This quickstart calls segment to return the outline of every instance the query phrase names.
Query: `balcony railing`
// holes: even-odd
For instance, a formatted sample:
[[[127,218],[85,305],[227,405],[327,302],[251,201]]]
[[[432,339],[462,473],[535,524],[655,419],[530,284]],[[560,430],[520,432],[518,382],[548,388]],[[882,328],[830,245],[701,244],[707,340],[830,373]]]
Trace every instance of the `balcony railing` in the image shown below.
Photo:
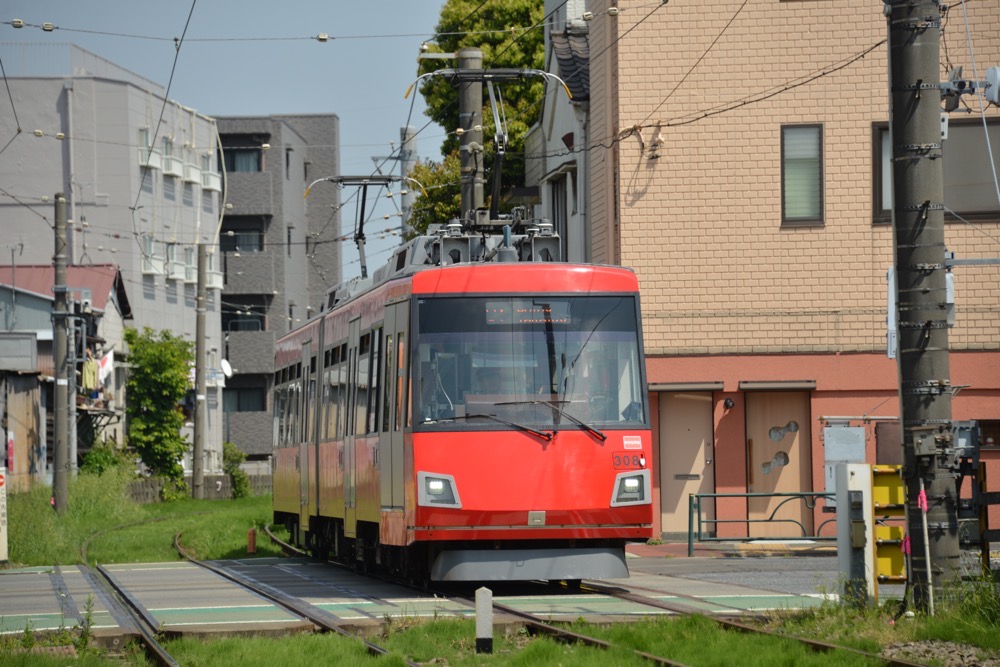
[[[184,164],[183,168],[184,172],[183,177],[184,181],[194,183],[202,183],[202,178],[201,169],[193,164]]]
[[[180,177],[182,177],[184,173],[183,163],[179,158],[167,156],[163,158],[163,170],[165,174]]]
[[[142,268],[142,273],[145,275],[164,275],[165,263],[164,258],[153,255],[144,255],[141,262]]]
[[[162,168],[162,157],[160,151],[155,149],[151,150],[146,147],[140,147],[138,150],[140,166],[158,170]]]
[[[169,280],[182,281],[186,279],[186,267],[183,261],[172,260],[167,263],[167,276]]]
[[[223,290],[224,284],[223,275],[221,271],[207,271],[207,289]]]
[[[213,172],[203,171],[201,174],[201,182],[203,189],[208,190],[221,191],[221,174]]]

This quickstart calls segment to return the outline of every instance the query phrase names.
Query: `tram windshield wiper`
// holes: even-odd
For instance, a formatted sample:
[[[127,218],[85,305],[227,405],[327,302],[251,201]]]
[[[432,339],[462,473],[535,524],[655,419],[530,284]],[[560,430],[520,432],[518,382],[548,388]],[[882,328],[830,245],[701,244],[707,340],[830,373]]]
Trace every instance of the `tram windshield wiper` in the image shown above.
[[[428,420],[421,423],[426,424],[432,424],[463,419],[486,418],[501,423],[532,434],[549,442],[553,441],[554,433],[535,429],[522,424],[505,419],[494,414],[482,413],[475,413],[433,420]]]
[[[592,435],[603,441],[607,441],[607,435],[598,429],[586,423],[563,409],[559,404],[569,402],[567,401],[550,401],[538,399],[515,401],[496,403],[497,406],[506,405],[543,405],[549,407],[560,415],[568,419],[579,426]]]

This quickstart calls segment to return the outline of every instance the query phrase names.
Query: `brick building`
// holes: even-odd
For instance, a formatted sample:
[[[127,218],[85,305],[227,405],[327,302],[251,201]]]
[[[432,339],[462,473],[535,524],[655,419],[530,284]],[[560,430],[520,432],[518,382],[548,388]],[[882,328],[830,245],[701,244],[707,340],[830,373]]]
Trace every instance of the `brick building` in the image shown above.
[[[810,2],[725,0],[711,3],[589,2],[586,25],[589,53],[587,248],[590,261],[631,266],[640,278],[648,377],[657,445],[660,528],[667,536],[687,533],[689,493],[824,492],[830,428],[848,426],[864,437],[853,454],[869,462],[897,462],[900,456],[896,361],[887,357],[887,273],[893,257],[888,149],[888,30],[881,4],[849,0]],[[944,158],[947,247],[961,260],[1000,257],[1000,197],[986,145],[1000,163],[1000,112],[967,95],[961,110],[951,114]],[[979,420],[985,443],[1000,441],[1000,265],[978,263],[954,268],[956,324],[950,331],[950,381],[963,389],[952,400],[954,420]],[[721,535],[771,536],[833,531],[823,504],[790,503],[774,516],[783,522],[753,523],[773,515],[773,498],[721,498],[702,507]],[[987,2],[952,7],[945,15],[941,45],[942,78],[959,63],[971,79],[973,55],[981,78],[986,67],[1000,65],[999,6]],[[563,30],[575,17],[564,13],[551,30]],[[1000,482],[1000,463],[990,466],[992,489]],[[985,447],[982,458],[996,461],[1000,452]]]

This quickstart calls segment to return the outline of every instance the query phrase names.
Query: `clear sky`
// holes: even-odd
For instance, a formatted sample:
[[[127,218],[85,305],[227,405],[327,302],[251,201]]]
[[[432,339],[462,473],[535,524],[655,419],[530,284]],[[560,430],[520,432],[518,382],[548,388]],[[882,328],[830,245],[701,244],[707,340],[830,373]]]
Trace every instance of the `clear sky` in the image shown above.
[[[416,75],[420,43],[431,38],[444,0],[286,0],[0,0],[0,42],[70,42],[165,87],[170,83],[169,97],[208,116],[333,113],[340,118],[342,173],[352,175],[373,173],[373,156],[389,156],[392,142],[398,146],[400,128],[407,123],[419,129],[427,123],[422,96],[412,92],[408,100],[403,97]],[[373,231],[390,225],[382,216],[397,211],[384,197],[366,231],[369,269],[381,265],[398,239],[380,239]],[[418,136],[416,147],[419,157],[439,160],[443,130],[433,123]],[[345,243],[344,278],[358,274],[357,254],[353,244]],[[16,18],[30,24],[52,23],[57,28],[50,32],[30,27],[15,29],[8,23]],[[341,225],[346,234],[353,230],[354,212],[345,207]],[[174,68],[176,50],[173,38],[185,36]],[[398,174],[398,163],[389,162],[387,171]],[[312,38],[322,33],[330,36],[325,43]]]

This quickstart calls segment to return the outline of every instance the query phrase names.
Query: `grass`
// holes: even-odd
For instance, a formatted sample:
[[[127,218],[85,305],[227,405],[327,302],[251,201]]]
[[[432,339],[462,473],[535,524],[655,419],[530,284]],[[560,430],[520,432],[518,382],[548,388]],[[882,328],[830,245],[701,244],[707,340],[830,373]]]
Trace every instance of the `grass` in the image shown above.
[[[127,477],[116,473],[106,473],[101,476],[82,474],[70,481],[68,511],[59,516],[50,505],[51,490],[39,485],[26,494],[12,494],[8,501],[10,559],[12,564],[23,566],[67,565],[81,562],[81,546],[86,545],[88,563],[147,562],[172,561],[179,559],[171,539],[179,532],[183,533],[182,544],[199,558],[214,559],[246,557],[247,535],[250,528],[260,528],[271,522],[271,497],[261,496],[228,501],[186,500],[140,506],[126,497]],[[257,556],[279,556],[281,551],[264,539],[257,539]]]
[[[182,501],[141,506],[126,498],[127,477],[113,472],[100,477],[84,473],[70,482],[69,511],[57,516],[49,502],[51,491],[41,486],[26,494],[12,494],[8,500],[10,558],[15,566],[69,565],[79,562],[84,542],[89,563],[178,561],[172,543],[174,534],[181,533],[183,545],[201,559],[247,558],[247,531],[270,523],[271,497],[256,497],[225,501]],[[279,664],[403,664],[403,656],[416,661],[461,667],[468,665],[571,665],[592,666],[646,664],[628,649],[603,650],[564,644],[545,637],[531,637],[523,630],[497,628],[492,655],[476,654],[473,620],[439,619],[432,621],[394,621],[373,641],[393,651],[392,657],[372,658],[361,643],[334,635],[296,635],[280,639],[249,637],[202,640],[186,638],[166,642],[167,648],[181,664],[244,667]],[[936,617],[919,616],[890,623],[897,607],[861,611],[831,602],[809,611],[774,613],[764,624],[776,632],[810,637],[875,653],[888,644],[937,640],[969,644],[995,653],[1000,651],[1000,594],[993,579],[963,583],[949,599],[938,601]],[[740,665],[864,665],[855,654],[815,653],[787,640],[723,631],[705,617],[661,618],[597,627],[582,623],[573,624],[575,631],[696,666],[730,665],[738,655]],[[0,638],[0,665],[19,665],[147,665],[146,659],[132,646],[124,656],[111,656],[93,647],[85,628],[68,628],[51,638],[37,637],[28,626],[22,634]],[[75,643],[80,658],[26,653],[34,646]],[[256,556],[280,556],[279,550],[258,534]]]

